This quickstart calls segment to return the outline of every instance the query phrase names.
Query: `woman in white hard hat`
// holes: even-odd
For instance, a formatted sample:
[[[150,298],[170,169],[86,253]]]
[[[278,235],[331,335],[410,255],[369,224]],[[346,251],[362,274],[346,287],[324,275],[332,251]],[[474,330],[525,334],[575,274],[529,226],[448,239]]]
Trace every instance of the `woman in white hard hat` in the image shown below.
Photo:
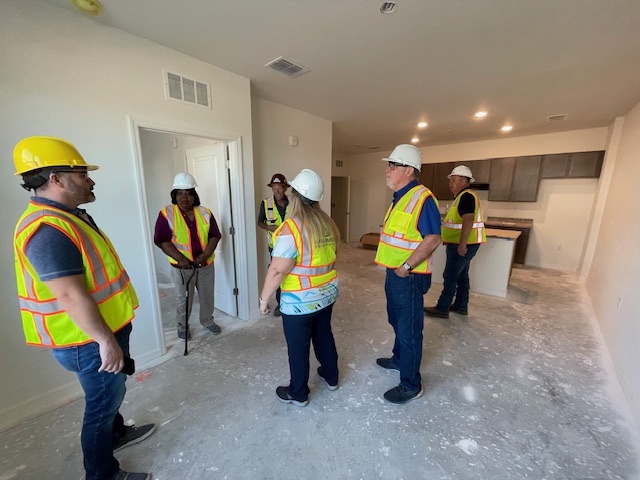
[[[320,176],[312,170],[304,169],[290,183],[292,190],[289,208],[289,216],[274,234],[275,242],[271,262],[260,298],[260,309],[262,314],[269,313],[269,300],[280,285],[282,292],[280,302],[285,337],[287,342],[291,379],[288,386],[279,386],[275,392],[280,401],[302,407],[308,404],[309,387],[308,389],[310,343],[313,343],[315,355],[320,364],[317,373],[326,383],[329,390],[336,390],[338,386],[337,352],[331,326],[332,309],[338,295],[338,279],[334,264],[340,235],[337,227],[333,221],[320,207],[318,202],[323,198],[324,185]]]
[[[167,256],[172,267],[171,272],[176,288],[177,329],[179,338],[185,340],[192,338],[186,317],[187,307],[186,284],[189,289],[189,301],[188,310],[190,313],[194,287],[198,291],[200,310],[200,324],[216,335],[222,331],[214,320],[214,283],[215,279],[214,262],[214,251],[222,236],[211,210],[200,205],[200,199],[195,189],[197,185],[193,176],[183,171],[175,176],[171,193],[172,204],[167,206],[160,211],[155,226],[154,242]],[[185,274],[186,269],[195,269],[194,273]]]

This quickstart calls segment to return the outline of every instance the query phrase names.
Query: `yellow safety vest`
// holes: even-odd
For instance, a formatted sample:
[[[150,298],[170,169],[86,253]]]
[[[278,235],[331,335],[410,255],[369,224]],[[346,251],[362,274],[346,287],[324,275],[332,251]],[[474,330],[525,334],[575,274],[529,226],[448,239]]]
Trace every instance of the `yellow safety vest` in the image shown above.
[[[172,233],[172,242],[179,252],[192,261],[194,260],[191,243],[191,233],[178,206],[176,205],[170,205],[161,210],[162,215],[166,218]],[[197,233],[200,244],[203,252],[208,242],[209,238],[211,211],[207,208],[202,206],[198,206],[193,209],[195,217]],[[216,256],[214,252],[206,261],[207,265],[211,264]],[[177,265],[178,261],[167,255],[169,262],[173,265]]]
[[[293,235],[298,254],[295,265],[284,279],[281,285],[281,291],[300,291],[318,287],[331,281],[337,277],[337,273],[334,264],[336,257],[336,245],[329,229],[326,235],[319,245],[311,245],[306,229],[302,229],[298,219],[289,218],[273,233],[276,240],[284,226],[288,225]]]
[[[277,207],[277,203],[274,197],[270,197],[263,200],[264,208],[266,219],[266,223],[269,225],[276,225],[277,227],[281,226],[284,220],[281,216]],[[273,249],[274,245],[274,232],[268,231],[270,230],[265,230],[267,237],[269,249]],[[287,217],[288,211],[288,203],[285,207],[285,218]]]
[[[388,268],[397,268],[406,262],[412,253],[424,239],[418,229],[418,220],[424,204],[429,197],[433,198],[437,206],[437,200],[429,189],[421,185],[417,185],[408,191],[395,205],[391,205],[386,214],[376,256],[375,262]],[[428,274],[432,272],[433,254],[431,256],[412,269],[412,273]]]
[[[75,244],[82,255],[85,286],[88,292],[96,303],[102,317],[110,329],[115,332],[130,322],[134,316],[134,311],[138,306],[138,298],[127,274],[112,244],[103,232],[98,232],[78,217],[61,209],[31,201],[28,207],[21,217],[16,227],[14,238],[15,265],[18,295],[24,332],[27,344],[37,346],[58,348],[89,343],[93,340],[75,324],[59,303],[57,299],[40,279],[25,253],[25,248],[29,239],[41,225],[50,225],[65,234]]]
[[[477,194],[470,189],[466,189],[459,193],[446,214],[441,226],[441,234],[443,243],[460,244],[462,226],[463,220],[458,211],[458,206],[461,196],[466,192],[472,195],[475,199],[474,220],[471,231],[468,237],[467,244],[477,244],[486,242],[486,235],[485,226],[482,217],[482,212]]]

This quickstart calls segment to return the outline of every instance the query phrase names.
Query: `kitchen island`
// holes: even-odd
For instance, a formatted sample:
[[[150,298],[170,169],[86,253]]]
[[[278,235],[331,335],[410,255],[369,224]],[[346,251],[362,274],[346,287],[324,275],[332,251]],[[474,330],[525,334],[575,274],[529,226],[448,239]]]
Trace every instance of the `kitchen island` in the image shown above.
[[[487,242],[481,246],[471,263],[469,271],[471,292],[480,293],[505,298],[507,294],[509,280],[513,263],[516,241],[522,232],[517,231],[486,228]],[[442,285],[444,268],[446,261],[446,248],[442,245],[435,250],[432,277],[432,283]]]

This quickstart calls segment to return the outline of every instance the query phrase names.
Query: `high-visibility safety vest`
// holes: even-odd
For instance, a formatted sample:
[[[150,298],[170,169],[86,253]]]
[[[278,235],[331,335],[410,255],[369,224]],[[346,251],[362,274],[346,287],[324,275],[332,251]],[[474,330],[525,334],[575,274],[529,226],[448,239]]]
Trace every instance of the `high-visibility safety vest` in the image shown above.
[[[110,329],[115,332],[130,322],[134,316],[134,311],[138,306],[138,298],[127,274],[112,244],[103,232],[97,231],[78,217],[61,209],[32,201],[17,223],[14,238],[14,249],[18,296],[24,332],[27,345],[58,348],[89,343],[93,340],[75,324],[45,284],[40,279],[26,255],[25,250],[28,240],[41,225],[48,225],[62,232],[76,245],[82,256],[85,286],[88,293],[96,303],[102,317]]]
[[[429,189],[421,185],[417,185],[411,189],[400,199],[395,204],[390,206],[386,214],[374,263],[390,268],[397,268],[405,263],[412,253],[424,239],[418,229],[418,220],[424,204],[429,197],[433,198],[437,206],[437,200]],[[411,273],[430,274],[432,270],[433,254],[431,256],[413,268]]]
[[[443,243],[459,244],[461,239],[461,233],[463,220],[458,211],[458,205],[461,198],[465,192],[471,194],[475,200],[474,219],[471,232],[470,232],[467,240],[467,244],[477,244],[486,242],[486,232],[484,223],[482,217],[482,212],[477,194],[469,189],[465,189],[456,198],[446,214],[441,226],[441,234]]]
[[[181,253],[191,261],[195,259],[192,251],[191,236],[191,232],[178,206],[176,205],[170,205],[161,210],[162,215],[166,218],[172,233],[172,243],[177,249]],[[208,208],[201,206],[193,207],[198,237],[203,252],[209,240],[210,222],[212,213]],[[211,264],[216,256],[213,252],[206,262],[207,265]],[[178,261],[167,255],[169,262],[173,265],[177,265]]]
[[[273,233],[276,240],[285,225],[288,225],[293,235],[298,254],[295,265],[284,279],[281,285],[281,290],[290,292],[306,290],[318,287],[331,281],[338,277],[334,266],[336,257],[336,245],[329,228],[326,237],[316,245],[312,245],[306,229],[302,229],[298,219],[289,218]]]
[[[266,223],[271,226],[271,225],[275,225],[278,227],[282,225],[284,220],[281,216],[279,211],[277,207],[277,203],[274,196],[267,198],[263,200],[264,209],[266,218]],[[268,231],[270,230],[265,230],[267,237],[269,249],[273,249],[274,245],[274,232]],[[285,208],[285,218],[287,217],[288,209],[288,203]]]

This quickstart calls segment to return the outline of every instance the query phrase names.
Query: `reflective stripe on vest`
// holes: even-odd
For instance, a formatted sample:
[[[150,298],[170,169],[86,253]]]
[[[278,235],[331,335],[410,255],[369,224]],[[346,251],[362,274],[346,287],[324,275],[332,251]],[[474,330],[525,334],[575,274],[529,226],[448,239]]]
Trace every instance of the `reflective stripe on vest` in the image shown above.
[[[281,286],[281,291],[300,291],[318,287],[335,279],[337,275],[334,264],[336,256],[336,246],[330,230],[321,245],[312,246],[306,229],[301,229],[296,219],[286,219],[274,234],[276,240],[284,226],[288,225],[293,235],[298,254],[295,265],[285,277]]]
[[[172,238],[171,242],[179,252],[192,261],[195,259],[192,250],[192,243],[191,232],[178,206],[176,205],[169,205],[160,212],[167,218],[168,225],[172,233]],[[202,251],[206,248],[209,238],[211,212],[207,207],[198,206],[193,208],[198,238]],[[216,256],[213,253],[207,260],[206,265],[211,264]],[[169,262],[173,265],[177,265],[178,261],[167,255]]]
[[[40,279],[26,256],[25,249],[28,240],[41,225],[47,225],[58,230],[65,235],[75,244],[82,255],[85,288],[97,305],[103,319],[112,331],[117,331],[132,320],[134,310],[139,304],[129,278],[109,240],[101,231],[97,231],[78,217],[55,207],[38,204],[32,201],[17,224],[14,239],[15,265],[19,301],[24,332],[28,344],[40,346],[61,347],[83,344],[93,341],[70,318],[45,284]]]
[[[411,189],[393,205],[390,206],[386,214],[376,255],[375,262],[388,268],[397,268],[403,264],[417,247],[422,243],[423,239],[417,227],[419,217],[424,204],[429,197],[433,197],[437,205],[437,201],[429,189],[421,185],[417,185]],[[414,273],[431,273],[433,254],[411,270]]]
[[[475,201],[474,214],[474,222],[467,238],[467,244],[477,244],[486,242],[486,235],[485,226],[482,217],[482,211],[478,197],[476,193],[469,189],[466,189],[461,192],[456,197],[452,205],[447,212],[441,224],[441,235],[444,243],[458,244],[460,243],[463,220],[458,211],[458,206],[463,194],[466,193],[473,195]]]
[[[278,227],[282,224],[284,220],[281,216],[279,211],[274,197],[269,197],[263,200],[264,207],[266,219],[268,225],[275,225]],[[274,233],[269,230],[265,230],[267,237],[269,249],[273,249],[274,243]],[[288,203],[285,207],[285,218],[287,217],[288,209]]]

